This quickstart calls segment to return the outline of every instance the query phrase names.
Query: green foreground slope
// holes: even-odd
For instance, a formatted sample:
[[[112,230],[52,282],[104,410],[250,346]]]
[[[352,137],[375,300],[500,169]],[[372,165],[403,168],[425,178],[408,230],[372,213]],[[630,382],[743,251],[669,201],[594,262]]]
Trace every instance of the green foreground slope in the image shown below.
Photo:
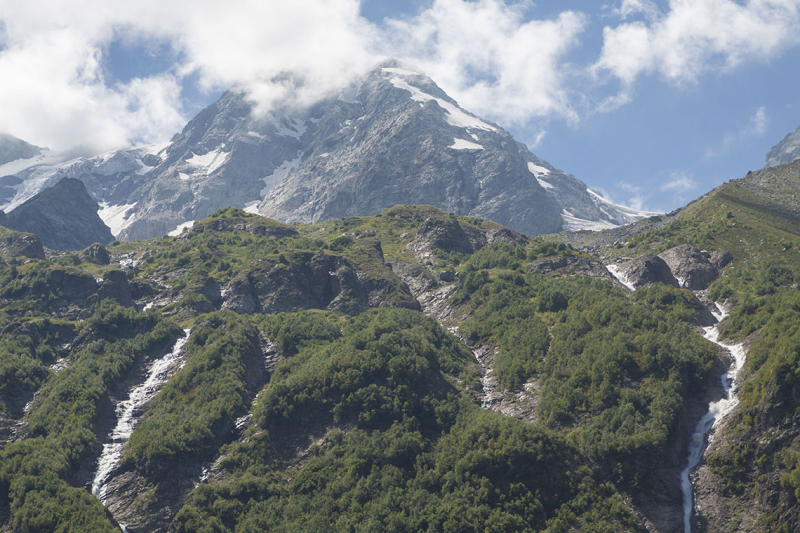
[[[454,531],[643,531],[639,500],[653,488],[653,466],[684,445],[687,414],[702,403],[716,379],[719,352],[696,333],[700,304],[691,292],[659,284],[627,294],[593,257],[568,245],[527,238],[491,223],[449,215],[428,207],[397,206],[378,215],[292,227],[232,209],[220,211],[179,236],[134,243],[111,243],[112,264],[100,265],[85,254],[59,254],[46,260],[8,259],[0,263],[0,438],[0,531],[104,531],[126,522],[130,531]],[[732,252],[735,259],[708,293],[735,308],[724,329],[729,338],[750,339],[746,378],[728,446],[708,460],[727,502],[756,502],[754,523],[765,530],[795,525],[800,491],[800,436],[795,418],[797,392],[800,224],[793,198],[799,169],[788,165],[727,184],[694,203],[665,226],[630,236],[607,254],[660,250],[682,243]],[[86,489],[114,418],[114,406],[139,382],[148,364],[170,350],[184,327],[191,330],[183,364],[146,407],[114,475],[129,482],[110,496],[108,511]],[[472,354],[489,353],[496,390],[514,399],[536,390],[532,416],[522,421],[479,407],[486,395],[485,362]]]

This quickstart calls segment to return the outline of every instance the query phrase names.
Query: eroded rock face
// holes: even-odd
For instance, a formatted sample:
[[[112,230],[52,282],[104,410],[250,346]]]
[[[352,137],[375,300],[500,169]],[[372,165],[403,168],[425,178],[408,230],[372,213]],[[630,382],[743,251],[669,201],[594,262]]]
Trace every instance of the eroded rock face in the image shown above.
[[[110,262],[110,255],[105,247],[98,243],[94,243],[81,252],[80,258],[99,265],[108,265]]]
[[[666,261],[660,257],[652,254],[645,254],[619,265],[619,269],[627,278],[630,283],[635,287],[650,285],[654,283],[662,283],[676,287],[680,286],[679,285]]]
[[[45,254],[42,242],[36,235],[23,232],[14,232],[6,234],[0,235],[0,255],[12,258],[23,257],[44,260]]]
[[[304,257],[260,260],[249,272],[240,274],[229,283],[222,292],[223,301],[222,308],[248,314],[259,313],[293,312],[302,309],[325,309],[350,314],[360,313],[371,307],[395,306],[419,309],[419,305],[403,282],[388,269],[382,276],[359,276],[349,261],[339,256],[325,253],[300,252]],[[388,292],[397,291],[398,287],[407,294],[407,298],[387,300]]]
[[[709,261],[708,257],[698,249],[688,245],[680,245],[666,251],[659,255],[667,264],[675,277],[682,280],[682,286],[693,290],[703,290],[718,277],[718,271]]]
[[[69,303],[83,305],[89,297],[96,293],[98,289],[98,283],[96,279],[90,275],[80,270],[68,268],[66,269],[54,269],[48,272],[48,282],[57,287],[60,292],[63,299]]]
[[[415,238],[409,245],[417,258],[421,261],[431,256],[436,249],[447,253],[452,252],[467,254],[473,253],[476,249],[473,243],[455,218],[427,218],[418,230]]]
[[[453,252],[467,254],[471,254],[489,244],[499,242],[515,245],[525,245],[529,242],[529,238],[523,234],[506,228],[499,228],[486,230],[468,223],[461,223],[456,217],[430,217],[423,222],[418,230],[414,240],[408,245],[417,259],[424,262],[437,250],[447,253]]]
[[[123,306],[128,307],[134,307],[134,302],[131,290],[125,273],[119,270],[111,270],[104,275],[104,279],[97,293],[100,300],[105,299],[111,299]]]

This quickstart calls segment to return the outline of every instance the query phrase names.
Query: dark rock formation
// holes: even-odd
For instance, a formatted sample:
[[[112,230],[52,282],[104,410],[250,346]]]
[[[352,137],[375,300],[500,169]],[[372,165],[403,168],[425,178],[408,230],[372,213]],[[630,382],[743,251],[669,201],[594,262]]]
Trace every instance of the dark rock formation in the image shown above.
[[[80,258],[99,265],[108,265],[110,262],[110,255],[105,247],[98,243],[94,243],[81,252]]]
[[[73,268],[54,268],[48,272],[48,282],[59,290],[62,299],[71,304],[79,305],[83,305],[89,297],[96,293],[98,289],[98,282],[95,278],[81,270]]]
[[[467,254],[474,252],[476,248],[455,217],[445,218],[432,218],[425,220],[418,230],[415,239],[408,245],[417,258],[422,261],[432,255],[437,249],[447,253],[452,252]]]
[[[689,245],[680,245],[666,251],[659,255],[669,266],[674,276],[682,281],[682,286],[694,290],[703,290],[718,277],[718,271],[709,261],[708,257],[699,250]]]
[[[114,240],[113,235],[97,214],[98,205],[88,193],[80,180],[69,178],[59,182],[54,186],[41,192],[6,215],[9,228],[33,233],[39,236],[45,246],[58,250],[77,250],[82,249],[96,242],[103,244]]]
[[[104,274],[104,279],[97,292],[98,300],[111,299],[123,306],[128,307],[133,307],[134,303],[130,287],[125,273],[119,270],[114,269],[109,271]]]
[[[676,287],[680,286],[679,285],[666,261],[660,257],[652,254],[645,254],[619,265],[620,272],[625,275],[629,282],[636,287],[658,283],[662,283]]]
[[[37,236],[30,233],[18,232],[13,232],[0,235],[0,255],[13,258],[20,257],[24,257],[43,260],[45,259],[45,254],[42,242]]]

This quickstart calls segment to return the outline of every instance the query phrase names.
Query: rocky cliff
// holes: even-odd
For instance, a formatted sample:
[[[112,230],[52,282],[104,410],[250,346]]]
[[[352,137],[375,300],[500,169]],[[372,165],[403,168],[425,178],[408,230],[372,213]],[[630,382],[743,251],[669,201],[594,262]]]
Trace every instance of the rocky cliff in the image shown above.
[[[66,178],[49,188],[45,189],[6,215],[5,226],[15,230],[36,234],[45,246],[58,250],[78,250],[86,247],[95,242],[105,244],[115,239],[97,213],[99,206],[89,194],[81,181],[73,178]]]

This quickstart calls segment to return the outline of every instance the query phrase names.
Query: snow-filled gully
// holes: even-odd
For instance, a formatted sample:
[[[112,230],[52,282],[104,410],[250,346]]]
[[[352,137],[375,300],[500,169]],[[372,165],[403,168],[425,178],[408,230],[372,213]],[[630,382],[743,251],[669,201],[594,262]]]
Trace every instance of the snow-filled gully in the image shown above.
[[[152,399],[174,371],[182,367],[184,362],[180,356],[182,349],[188,340],[190,333],[190,329],[184,329],[185,336],[178,338],[171,352],[151,364],[148,368],[147,378],[142,384],[132,388],[129,393],[127,400],[121,401],[116,406],[117,423],[109,436],[110,442],[103,445],[103,450],[97,462],[97,471],[92,483],[91,493],[105,503],[107,487],[111,473],[118,464],[121,458],[123,449],[139,420],[143,406]]]
[[[681,473],[681,489],[683,497],[684,533],[691,533],[691,519],[694,508],[694,488],[690,475],[699,464],[707,445],[712,439],[711,433],[721,420],[734,409],[739,402],[736,378],[746,360],[746,352],[742,343],[736,344],[725,344],[719,341],[720,330],[719,325],[728,314],[718,303],[714,303],[718,312],[711,311],[718,323],[713,326],[703,328],[703,336],[710,341],[728,351],[732,357],[732,362],[729,368],[720,378],[725,396],[719,400],[710,403],[707,411],[698,422],[689,440],[687,453],[688,457],[686,466]],[[607,265],[607,270],[628,289],[634,291],[634,287],[616,265]],[[678,280],[681,286],[685,285],[684,280]]]

